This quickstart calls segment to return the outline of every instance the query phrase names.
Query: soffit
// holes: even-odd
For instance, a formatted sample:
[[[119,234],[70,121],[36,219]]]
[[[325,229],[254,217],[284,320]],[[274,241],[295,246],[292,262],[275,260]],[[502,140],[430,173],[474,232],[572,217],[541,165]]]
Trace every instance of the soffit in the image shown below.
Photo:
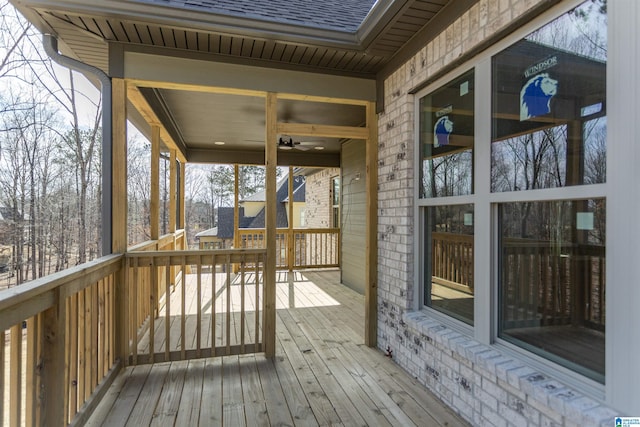
[[[418,31],[434,19],[439,11],[454,0],[378,0],[376,8],[364,18],[356,31],[342,23],[343,29],[321,23],[277,22],[240,14],[236,15],[203,11],[192,5],[214,4],[206,1],[158,0],[139,1],[109,0],[94,2],[76,0],[56,1],[30,0],[21,3],[20,8],[43,31],[52,32],[58,36],[63,53],[109,72],[109,44],[122,46],[123,50],[151,49],[155,53],[179,57],[194,55],[211,60],[257,66],[373,79]],[[256,160],[264,157],[264,99],[156,88],[149,88],[142,91],[177,144],[186,148],[188,161],[211,161],[213,151],[220,151],[223,162],[233,157],[233,153],[252,152]],[[288,100],[279,102],[278,122],[361,126],[364,121],[364,108],[337,104],[331,105]],[[303,156],[325,157],[339,154],[342,140],[332,138],[314,138],[285,135],[300,143],[285,154],[293,159]],[[225,141],[225,147],[214,146],[215,141]],[[314,165],[312,160],[296,165]],[[343,0],[352,5],[360,0]],[[316,151],[315,146],[322,146],[324,150]],[[172,7],[184,3],[185,7]]]

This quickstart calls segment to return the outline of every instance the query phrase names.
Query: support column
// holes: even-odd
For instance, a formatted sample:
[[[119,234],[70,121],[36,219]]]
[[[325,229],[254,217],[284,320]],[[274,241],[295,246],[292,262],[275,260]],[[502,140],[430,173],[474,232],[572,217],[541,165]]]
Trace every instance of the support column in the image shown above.
[[[293,271],[294,264],[295,258],[295,242],[293,229],[294,213],[294,198],[293,191],[294,185],[293,166],[289,166],[288,193],[289,202],[288,211],[288,232],[287,259],[287,263],[289,271]]]
[[[234,167],[234,248],[237,249],[240,247],[239,224],[239,165],[235,164]]]
[[[157,125],[152,125],[151,130],[151,178],[150,201],[150,236],[151,240],[158,240],[159,236],[160,224],[159,220],[160,216],[160,191],[159,182],[160,178],[159,174],[160,146],[160,127]]]
[[[125,253],[127,249],[127,216],[128,212],[127,189],[127,92],[125,80],[113,78],[112,83],[112,130],[113,134],[112,153],[112,219],[112,253]],[[116,346],[115,353],[121,360],[125,367],[128,353],[128,344],[126,314],[127,300],[125,295],[126,287],[126,271],[124,267],[115,274],[115,306],[117,311],[115,328]]]
[[[368,102],[366,108],[366,117],[369,136],[366,142],[366,194],[367,199],[366,222],[366,255],[367,259],[365,301],[365,345],[372,347],[377,346],[377,187],[377,155],[378,135],[376,111],[374,102]]]
[[[172,149],[170,152],[170,181],[169,196],[170,200],[169,205],[169,232],[175,234],[176,230],[177,199],[177,177],[176,154],[176,150]]]
[[[186,225],[185,212],[186,214],[185,197],[185,191],[186,167],[186,163],[182,162],[180,165],[180,209],[179,207],[180,214],[180,218],[178,228],[184,230]],[[186,238],[186,233],[184,236],[184,248],[182,249],[187,249]]]
[[[267,252],[264,277],[264,310],[263,341],[264,349],[266,357],[275,357],[276,297],[276,206],[277,200],[276,196],[277,138],[277,97],[275,93],[268,93],[266,98],[265,155],[266,179],[265,187],[266,197],[265,239]]]

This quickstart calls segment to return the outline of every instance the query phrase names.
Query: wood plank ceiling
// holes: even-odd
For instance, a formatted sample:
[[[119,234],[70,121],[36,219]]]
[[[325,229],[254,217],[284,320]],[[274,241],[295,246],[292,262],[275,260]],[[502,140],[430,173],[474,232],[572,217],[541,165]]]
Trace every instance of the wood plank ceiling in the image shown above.
[[[433,18],[450,0],[412,0],[405,2],[398,12],[378,24],[374,29],[375,34],[364,40],[367,45],[344,48],[313,42],[297,43],[275,38],[245,36],[236,34],[200,30],[127,19],[92,15],[77,15],[55,11],[41,11],[41,17],[53,28],[72,27],[84,33],[90,33],[98,40],[193,51],[229,57],[242,58],[316,69],[337,71],[358,75],[374,75],[401,47]],[[65,41],[69,48],[80,55],[87,50],[83,45],[86,41],[72,39]]]

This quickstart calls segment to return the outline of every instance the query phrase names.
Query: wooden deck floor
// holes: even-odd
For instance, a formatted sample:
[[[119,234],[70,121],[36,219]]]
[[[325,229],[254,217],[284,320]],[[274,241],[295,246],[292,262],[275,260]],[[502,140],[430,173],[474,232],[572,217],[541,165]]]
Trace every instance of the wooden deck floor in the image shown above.
[[[116,380],[88,423],[92,426],[232,426],[275,425],[304,426],[332,425],[355,426],[458,426],[467,424],[379,351],[363,345],[364,316],[363,297],[339,284],[339,272],[334,271],[296,273],[287,281],[278,280],[277,353],[273,360],[266,359],[262,354],[224,357],[138,366],[125,369]]]

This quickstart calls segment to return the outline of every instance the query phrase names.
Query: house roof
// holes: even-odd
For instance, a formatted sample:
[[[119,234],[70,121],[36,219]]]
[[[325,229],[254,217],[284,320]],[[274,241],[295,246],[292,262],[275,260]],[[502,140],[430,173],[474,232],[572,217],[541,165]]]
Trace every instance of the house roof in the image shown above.
[[[303,183],[295,188],[293,192],[293,196],[294,202],[305,202],[306,185],[306,181],[303,182]],[[288,196],[282,201],[285,202],[289,202],[289,198]]]
[[[6,206],[0,206],[0,220],[3,221],[14,221],[18,220],[23,219],[21,213],[16,211],[14,215],[14,209],[10,207]]]
[[[194,236],[197,238],[206,237],[217,237],[218,235],[218,227],[214,227],[209,229],[208,229],[198,233]]]
[[[280,180],[277,184],[277,201],[281,203],[288,199],[288,175]],[[266,190],[262,190],[248,197],[240,202],[266,202]],[[305,180],[303,176],[295,176],[293,185],[294,193],[304,186]],[[299,200],[293,200],[296,201],[300,201],[304,202],[304,188],[303,189],[299,196]]]
[[[139,3],[157,4],[180,9],[190,9],[203,12],[222,14],[236,17],[266,21],[290,25],[297,25],[355,33],[375,3],[375,0],[245,0],[135,0]]]

